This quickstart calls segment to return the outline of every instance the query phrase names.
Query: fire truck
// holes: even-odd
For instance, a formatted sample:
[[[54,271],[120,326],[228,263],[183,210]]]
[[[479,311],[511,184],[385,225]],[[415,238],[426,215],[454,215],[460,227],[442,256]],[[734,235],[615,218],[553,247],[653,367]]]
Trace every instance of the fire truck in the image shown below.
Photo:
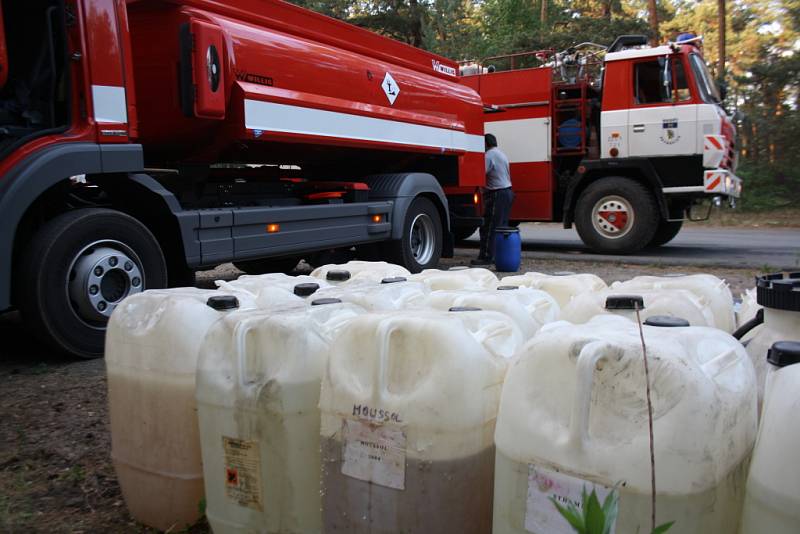
[[[485,107],[485,132],[496,135],[500,148],[509,156],[515,199],[511,214],[512,221],[561,221],[566,229],[574,225],[583,242],[595,252],[611,254],[627,254],[649,246],[662,246],[677,235],[685,219],[703,217],[703,203],[708,200],[733,202],[741,195],[742,181],[734,174],[737,160],[734,125],[720,104],[723,100],[704,63],[699,37],[682,35],[677,42],[651,48],[644,36],[621,36],[608,48],[587,42],[562,52],[547,50],[498,57],[462,67],[462,82],[479,92]],[[471,234],[477,227],[454,220],[454,232],[461,237]]]
[[[476,220],[474,193],[484,182],[483,104],[478,94],[459,82],[457,63],[278,0],[127,0],[31,0],[1,2],[0,19],[0,311],[16,307],[41,339],[59,349],[87,358],[102,355],[106,320],[122,298],[145,289],[192,283],[194,271],[232,261],[248,273],[288,269],[325,251],[346,250],[364,257],[386,258],[415,271],[436,266],[441,255],[453,254],[446,187],[463,188]]]

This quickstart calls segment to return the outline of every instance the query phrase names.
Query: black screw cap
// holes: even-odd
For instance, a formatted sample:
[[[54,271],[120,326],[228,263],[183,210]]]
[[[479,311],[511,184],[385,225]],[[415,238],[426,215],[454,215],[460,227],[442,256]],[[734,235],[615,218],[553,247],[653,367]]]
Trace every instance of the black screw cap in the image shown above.
[[[613,295],[606,298],[605,310],[627,310],[644,309],[644,304],[643,297],[638,295]]]
[[[340,299],[336,298],[320,298],[312,301],[311,304],[313,306],[325,305],[330,304],[335,304],[343,302]]]
[[[798,363],[800,363],[800,342],[794,341],[780,341],[774,343],[768,351],[767,354],[767,360],[769,363],[778,367],[784,367]]]
[[[332,270],[327,272],[326,276],[326,280],[333,281],[345,281],[351,279],[351,273],[346,270]]]
[[[319,284],[315,283],[301,283],[294,286],[293,291],[295,295],[302,297],[306,297],[311,295],[316,292],[320,288]]]
[[[407,278],[403,277],[389,277],[381,279],[381,284],[389,284],[394,283],[403,282],[407,281]]]
[[[230,295],[220,295],[216,296],[212,296],[208,298],[206,304],[210,307],[218,311],[222,311],[236,309],[239,307],[239,302],[236,296]]]
[[[648,317],[644,322],[645,325],[659,327],[687,327],[691,324],[686,320],[682,318],[662,315]]]

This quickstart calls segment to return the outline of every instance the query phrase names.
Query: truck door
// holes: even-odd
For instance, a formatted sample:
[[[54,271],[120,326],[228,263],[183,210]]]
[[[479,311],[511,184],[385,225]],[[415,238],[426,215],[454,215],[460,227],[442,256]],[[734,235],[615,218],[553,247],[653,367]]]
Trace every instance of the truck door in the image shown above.
[[[632,62],[633,102],[629,112],[628,123],[629,157],[652,157],[695,154],[696,150],[696,136],[697,106],[693,103],[682,55],[651,57]]]

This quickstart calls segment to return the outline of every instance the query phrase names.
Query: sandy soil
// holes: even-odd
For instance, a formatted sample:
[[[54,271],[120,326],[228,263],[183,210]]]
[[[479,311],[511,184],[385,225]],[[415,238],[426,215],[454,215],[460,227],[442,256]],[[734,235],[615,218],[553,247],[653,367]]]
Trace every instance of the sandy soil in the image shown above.
[[[149,532],[128,515],[109,457],[110,445],[106,399],[105,367],[102,360],[86,361],[69,360],[52,353],[24,330],[18,316],[11,313],[0,316],[0,468],[0,532]],[[592,272],[609,282],[626,279],[641,274],[661,275],[676,272],[676,268],[603,263],[526,260],[520,271],[556,272],[561,271]],[[737,296],[745,289],[752,286],[756,271],[736,269],[702,270],[726,279]],[[198,285],[211,288],[215,279],[232,279],[240,274],[232,265],[198,274]],[[468,264],[472,251],[459,250],[458,257],[442,261],[442,267]],[[190,532],[209,532],[205,523],[192,528]],[[679,272],[702,272],[697,269],[682,267]]]

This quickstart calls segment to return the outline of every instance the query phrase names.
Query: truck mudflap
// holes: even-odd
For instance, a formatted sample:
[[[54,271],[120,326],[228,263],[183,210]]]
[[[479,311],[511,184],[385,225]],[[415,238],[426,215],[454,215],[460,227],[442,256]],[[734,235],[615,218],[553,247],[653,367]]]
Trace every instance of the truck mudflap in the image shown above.
[[[704,192],[708,194],[721,195],[736,198],[741,197],[742,187],[742,180],[729,170],[723,169],[714,169],[704,171],[704,184],[703,188]]]

